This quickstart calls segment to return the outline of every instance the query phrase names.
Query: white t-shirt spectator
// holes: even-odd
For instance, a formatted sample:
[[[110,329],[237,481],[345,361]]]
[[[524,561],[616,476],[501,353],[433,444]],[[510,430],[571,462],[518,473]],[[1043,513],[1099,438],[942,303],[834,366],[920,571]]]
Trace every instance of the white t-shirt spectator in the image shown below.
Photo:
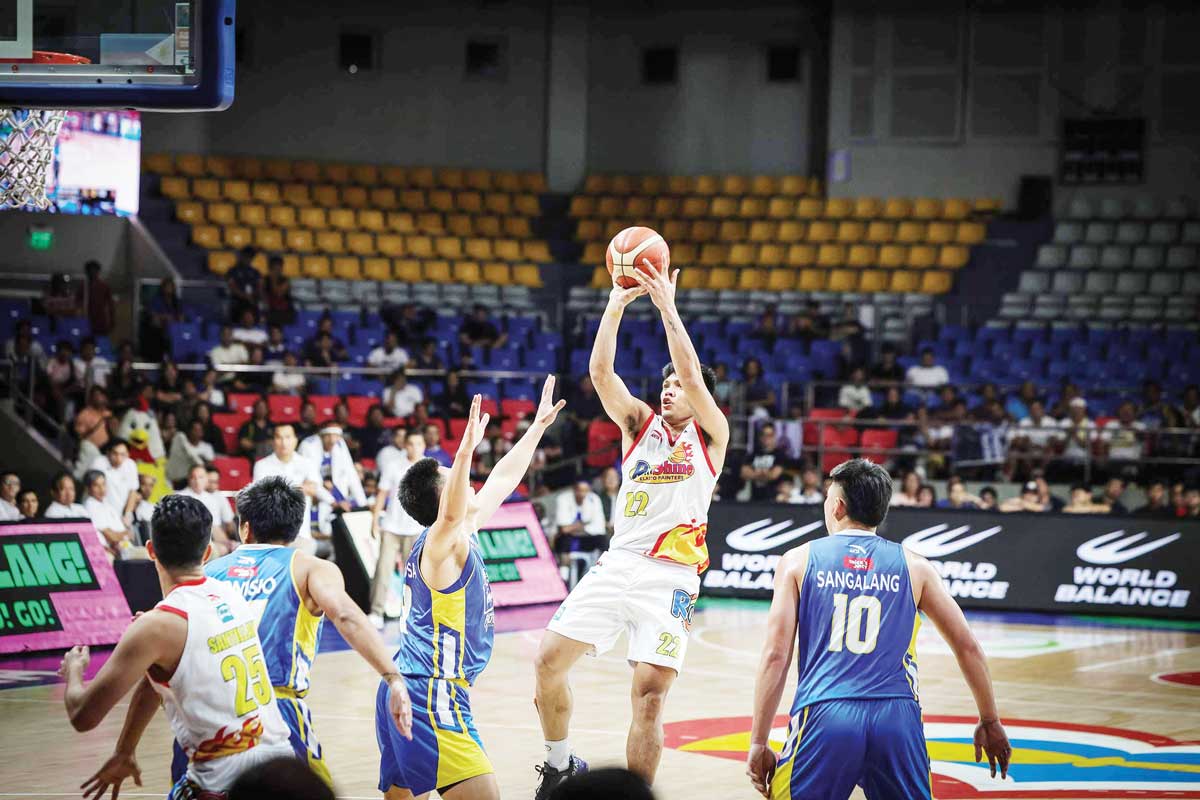
[[[590,491],[581,505],[576,502],[573,491],[565,491],[560,494],[556,502],[555,524],[559,529],[580,520],[584,524],[582,535],[603,535],[606,531],[606,522],[601,501],[598,495]]]
[[[392,464],[397,461],[407,461],[407,457],[404,450],[393,445],[389,444],[379,450],[375,458],[377,470],[381,476],[388,468]]]
[[[214,492],[193,492],[190,487],[186,487],[175,494],[191,497],[201,502],[209,511],[212,516],[214,528],[222,527],[226,524],[234,522],[234,514],[229,502],[224,496]]]
[[[906,373],[906,382],[912,386],[919,388],[936,388],[949,383],[949,376],[945,367],[936,364],[930,367],[926,367],[918,364],[909,368]]]
[[[1108,444],[1108,454],[1110,459],[1132,461],[1142,458],[1144,437],[1147,426],[1141,421],[1135,421],[1128,425],[1114,419],[1107,422],[1101,434],[1102,440]]]
[[[13,521],[20,520],[22,517],[16,505],[12,504],[5,500],[0,499],[0,521]]]
[[[288,482],[298,487],[307,482],[312,482],[317,488],[318,498],[332,503],[332,496],[324,489],[319,465],[295,452],[289,462],[282,462],[273,452],[271,454],[255,462],[253,470],[253,480],[257,481],[265,477],[278,476],[285,478]],[[305,504],[299,536],[311,538],[311,498],[305,493]]]
[[[819,504],[824,503],[824,496],[821,491],[814,489],[806,492],[802,491],[800,487],[795,487],[790,494],[788,502],[794,504],[802,504],[806,505]]]
[[[134,491],[139,489],[139,473],[135,462],[127,457],[119,469],[114,469],[106,455],[99,455],[93,461],[89,468],[103,472],[106,479],[106,492],[105,503],[114,509],[118,516],[123,514],[130,492]]]
[[[112,368],[111,363],[106,359],[98,355],[88,361],[78,358],[74,359],[75,372],[81,382],[86,386],[97,385],[105,387]]]
[[[90,515],[85,507],[78,503],[73,503],[69,506],[54,501],[48,505],[43,515],[46,518],[52,519],[85,518],[90,518]]]
[[[1089,443],[1094,439],[1094,422],[1089,418],[1085,418],[1077,424],[1068,417],[1060,421],[1060,426],[1066,433],[1066,444],[1062,454],[1064,459],[1075,461],[1084,461],[1088,456],[1088,449],[1078,438],[1070,433],[1077,428],[1084,431],[1083,440]]]
[[[1043,416],[1040,422],[1036,422],[1030,417],[1022,418],[1015,429],[1010,429],[1010,438],[1028,438],[1031,444],[1036,447],[1044,448],[1051,442],[1062,438],[1059,429],[1061,425],[1060,421],[1048,416]]]
[[[122,514],[114,509],[106,502],[99,501],[89,496],[85,501],[84,506],[90,519],[97,530],[97,535],[106,548],[111,546],[108,540],[100,530],[110,530],[127,531],[128,529],[124,522]]]
[[[249,361],[249,357],[248,352],[244,344],[235,341],[227,347],[219,344],[209,352],[209,359],[214,365],[219,364],[243,364]]]
[[[396,494],[401,481],[411,464],[401,450],[401,457],[389,460],[387,467],[381,471],[378,488],[388,493],[387,506],[380,520],[380,528],[388,533],[406,536],[416,536],[422,532],[422,526],[411,517],[403,508]]]
[[[284,371],[278,371],[273,374],[272,383],[272,390],[278,393],[287,394],[298,394],[302,393],[306,385],[306,378],[303,374]]]
[[[388,353],[382,345],[373,349],[368,355],[367,362],[370,367],[385,368],[394,371],[407,365],[410,357],[403,348],[398,347]]]
[[[385,389],[383,395],[383,406],[390,411],[392,416],[399,417],[407,417],[413,414],[417,405],[423,401],[423,393],[419,387],[409,382],[403,389],[397,390],[390,386]]]
[[[165,470],[166,478],[173,483],[186,479],[189,471],[194,466],[210,464],[215,460],[215,453],[210,443],[202,441],[194,445],[189,442],[186,434],[181,431],[176,433],[171,443],[169,455]]]
[[[869,388],[864,385],[845,384],[840,388],[838,399],[838,406],[856,412],[872,406],[873,402]]]
[[[248,328],[240,327],[236,327],[232,329],[231,335],[235,342],[240,342],[249,345],[262,345],[267,343],[269,339],[267,332],[260,328],[252,327]]]

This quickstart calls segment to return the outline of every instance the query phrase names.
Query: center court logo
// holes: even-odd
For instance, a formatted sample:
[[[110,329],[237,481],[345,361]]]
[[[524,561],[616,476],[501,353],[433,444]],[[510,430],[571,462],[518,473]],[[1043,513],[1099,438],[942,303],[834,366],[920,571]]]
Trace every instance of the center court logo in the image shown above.
[[[1072,582],[1060,584],[1056,590],[1055,601],[1065,603],[1087,603],[1107,605],[1186,608],[1190,598],[1190,590],[1173,588],[1179,583],[1176,571],[1117,567],[1168,545],[1182,537],[1178,532],[1156,539],[1143,542],[1149,535],[1144,531],[1129,535],[1122,529],[1100,535],[1084,542],[1077,547],[1076,556],[1086,564],[1073,566]]]
[[[977,800],[981,798],[1039,798],[1129,800],[1136,798],[1161,797],[1200,799],[1200,785],[1197,781],[1196,764],[1200,756],[1200,744],[1179,742],[1169,738],[1134,730],[1036,720],[1005,720],[1014,752],[1007,782],[991,778],[986,762],[975,764],[971,742],[976,718],[925,714],[923,718],[931,765],[933,796],[941,800]],[[744,762],[749,748],[750,717],[727,717],[666,723],[664,745],[672,749]],[[789,719],[781,715],[775,719],[776,729],[771,732],[772,747],[780,751]]]
[[[993,526],[975,533],[970,533],[970,526],[964,525],[951,528],[948,524],[939,524],[912,533],[902,541],[903,546],[927,558],[942,577],[950,594],[957,598],[1004,600],[1010,584],[1006,581],[995,580],[999,572],[997,565],[990,562],[976,562],[942,559],[946,556],[963,551],[1002,532],[1002,526]]]

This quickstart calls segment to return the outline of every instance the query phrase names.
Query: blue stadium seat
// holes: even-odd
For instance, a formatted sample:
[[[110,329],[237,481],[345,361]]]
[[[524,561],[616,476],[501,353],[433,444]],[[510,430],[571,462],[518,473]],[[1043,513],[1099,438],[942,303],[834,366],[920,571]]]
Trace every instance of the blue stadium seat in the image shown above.
[[[506,379],[502,381],[503,395],[503,399],[515,399],[534,400],[538,398],[540,393],[540,386],[535,386],[535,382],[528,379]],[[564,391],[560,388],[556,390],[556,394],[562,395]]]

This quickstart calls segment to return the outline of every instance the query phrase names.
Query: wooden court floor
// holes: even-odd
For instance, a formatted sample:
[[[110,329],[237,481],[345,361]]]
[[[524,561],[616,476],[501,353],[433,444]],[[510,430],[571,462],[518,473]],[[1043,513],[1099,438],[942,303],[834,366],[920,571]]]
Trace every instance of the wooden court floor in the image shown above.
[[[919,641],[920,685],[937,798],[1200,798],[1200,629],[1099,626],[1081,620],[1044,624],[972,615],[972,625],[987,650],[1002,712],[1014,742],[1014,780],[999,784],[969,762],[973,704],[952,657],[928,625]],[[762,603],[715,602],[698,609],[684,672],[672,691],[666,710],[667,744],[655,788],[659,800],[756,797],[743,773],[754,673],[767,608]],[[124,709],[90,733],[78,734],[69,727],[61,702],[62,686],[53,683],[0,690],[1,797],[44,798],[79,797],[78,786],[110,753]],[[531,798],[543,746],[533,704],[532,660],[541,631],[536,629],[498,634],[492,662],[472,692],[473,712],[507,798]],[[354,653],[324,652],[316,662],[310,699],[315,725],[342,798],[375,798],[378,760],[373,717],[376,676]],[[629,714],[629,676],[622,643],[606,657],[584,660],[574,674],[576,707],[572,736],[576,751],[594,765],[621,763]],[[121,797],[162,797],[168,787],[170,734],[161,714],[149,728],[139,751],[145,786],[126,785]]]

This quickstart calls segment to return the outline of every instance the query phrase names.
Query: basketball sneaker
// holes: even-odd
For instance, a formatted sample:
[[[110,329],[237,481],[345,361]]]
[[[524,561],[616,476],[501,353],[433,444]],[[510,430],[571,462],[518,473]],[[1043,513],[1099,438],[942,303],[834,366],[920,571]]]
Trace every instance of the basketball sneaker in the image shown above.
[[[588,772],[588,763],[572,754],[565,769],[556,769],[546,764],[535,766],[535,770],[541,775],[535,794],[535,800],[549,800],[554,788],[570,777]]]

